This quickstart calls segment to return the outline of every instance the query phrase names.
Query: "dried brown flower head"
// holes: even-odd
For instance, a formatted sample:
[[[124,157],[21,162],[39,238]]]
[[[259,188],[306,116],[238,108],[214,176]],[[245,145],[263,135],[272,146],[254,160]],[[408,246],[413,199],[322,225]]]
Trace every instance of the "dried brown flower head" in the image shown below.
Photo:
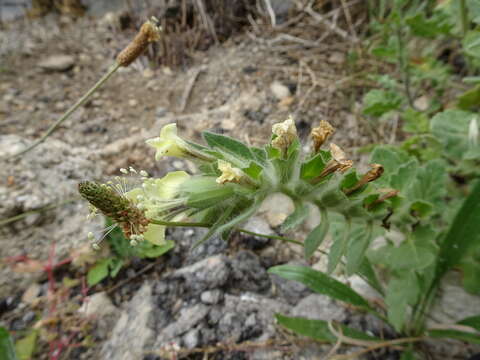
[[[335,130],[332,125],[328,122],[324,120],[321,120],[319,126],[315,128],[312,129],[311,134],[313,140],[314,146],[314,151],[317,152],[329,136],[333,134]]]
[[[125,67],[129,65],[145,51],[149,43],[158,41],[160,38],[160,28],[156,24],[154,19],[145,22],[141,27],[139,31],[135,37],[126,48],[119,53],[116,59],[117,63],[121,66]]]

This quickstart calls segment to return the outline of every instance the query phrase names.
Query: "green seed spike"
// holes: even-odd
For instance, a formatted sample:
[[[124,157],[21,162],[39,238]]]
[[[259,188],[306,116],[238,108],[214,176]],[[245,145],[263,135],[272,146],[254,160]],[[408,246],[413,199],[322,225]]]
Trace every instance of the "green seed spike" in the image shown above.
[[[133,224],[134,229],[140,233],[142,233],[149,222],[142,211],[136,207],[136,205],[126,197],[121,195],[110,186],[91,181],[86,181],[79,183],[78,188],[80,195],[101,211],[105,215],[111,218],[116,222],[122,225],[125,235],[128,236]]]

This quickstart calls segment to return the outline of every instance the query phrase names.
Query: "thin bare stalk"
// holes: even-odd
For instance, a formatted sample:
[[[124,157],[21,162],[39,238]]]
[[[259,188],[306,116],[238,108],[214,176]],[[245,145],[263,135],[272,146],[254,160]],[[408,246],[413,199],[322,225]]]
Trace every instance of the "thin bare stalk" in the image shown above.
[[[33,149],[39,145],[47,139],[58,127],[62,123],[66,120],[81,106],[112,76],[118,69],[121,65],[119,63],[115,62],[109,69],[105,75],[89,90],[71,107],[54,123],[51,125],[47,131],[42,137],[26,148],[15,154],[10,157],[14,158],[26,153]]]

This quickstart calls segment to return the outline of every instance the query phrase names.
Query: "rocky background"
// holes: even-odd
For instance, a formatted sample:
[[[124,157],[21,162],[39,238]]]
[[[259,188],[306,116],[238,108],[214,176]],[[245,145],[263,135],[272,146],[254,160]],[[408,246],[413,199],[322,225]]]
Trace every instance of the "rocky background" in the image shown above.
[[[199,140],[200,131],[210,129],[237,137],[251,144],[261,144],[268,140],[272,124],[294,114],[300,134],[307,143],[309,130],[324,118],[338,129],[332,140],[346,149],[361,163],[365,161],[358,149],[371,143],[394,141],[397,134],[386,128],[374,129],[359,115],[359,87],[369,86],[352,75],[347,54],[353,45],[338,7],[330,7],[326,15],[335,28],[317,24],[312,29],[308,19],[289,24],[298,12],[294,1],[271,1],[279,29],[272,31],[239,28],[223,40],[191,49],[165,53],[163,58],[154,50],[117,74],[43,144],[19,159],[7,158],[36,139],[105,72],[118,52],[128,43],[142,19],[160,12],[179,8],[175,1],[152,5],[118,1],[81,1],[58,1],[55,9],[44,13],[29,4],[0,2],[0,255],[0,323],[19,337],[36,328],[41,331],[34,359],[326,359],[332,348],[293,335],[275,325],[274,313],[337,321],[386,338],[393,332],[375,320],[291,282],[267,274],[269,266],[286,263],[302,264],[301,251],[293,245],[237,234],[228,244],[216,238],[192,251],[190,246],[203,235],[200,229],[169,229],[168,237],[176,242],[175,249],[161,258],[150,260],[133,259],[114,279],[108,279],[87,290],[84,284],[85,273],[99,255],[90,253],[86,233],[103,229],[103,220],[87,222],[88,206],[77,197],[76,184],[84,179],[106,180],[120,173],[118,168],[132,166],[158,176],[175,169],[192,169],[192,165],[176,158],[155,163],[152,150],[146,147],[143,140],[156,136],[163,125],[176,121],[183,137]],[[433,316],[449,322],[479,313],[480,300],[463,292],[457,279],[449,279]],[[273,195],[244,228],[272,235],[293,208],[288,199]],[[432,359],[464,359],[474,351],[460,343],[432,345]],[[337,278],[348,283],[373,301],[378,295],[357,277],[346,278],[339,272]],[[377,351],[365,359],[399,359],[396,351]],[[257,17],[256,26],[268,28],[269,16]],[[324,259],[316,258],[310,266],[324,270]],[[353,353],[360,348],[342,346],[338,353]],[[305,230],[314,226],[318,218],[312,215]],[[290,235],[300,239],[305,234],[301,231]],[[55,336],[41,332],[48,326]]]

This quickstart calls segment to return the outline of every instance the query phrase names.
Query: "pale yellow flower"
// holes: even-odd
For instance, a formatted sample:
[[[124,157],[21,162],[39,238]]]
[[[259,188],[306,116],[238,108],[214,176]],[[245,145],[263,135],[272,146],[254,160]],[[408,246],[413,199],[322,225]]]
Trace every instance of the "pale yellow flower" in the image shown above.
[[[175,123],[171,123],[166,125],[161,129],[160,136],[152,139],[147,140],[146,143],[156,149],[155,159],[160,160],[163,156],[167,156],[184,157],[187,152],[187,146],[186,142],[177,135],[177,128]]]
[[[243,173],[239,168],[235,168],[229,163],[223,160],[219,159],[218,162],[218,169],[223,173],[216,179],[216,183],[223,184],[227,182],[238,182],[244,177]]]
[[[288,147],[292,144],[294,140],[298,138],[297,132],[294,121],[292,116],[289,116],[289,118],[283,122],[272,125],[272,133],[278,136],[272,140],[272,146],[284,152],[288,149]]]
[[[186,172],[182,171],[169,172],[165,177],[158,179],[147,179],[142,186],[134,189],[126,193],[125,196],[134,202],[144,211],[147,218],[152,219],[158,217],[161,212],[172,208],[181,205],[183,199],[175,199],[179,191],[179,187],[190,177]],[[144,239],[156,245],[160,245],[164,243],[166,226],[149,223],[146,231],[142,234]],[[180,214],[173,219],[173,221],[178,221],[184,216]]]

